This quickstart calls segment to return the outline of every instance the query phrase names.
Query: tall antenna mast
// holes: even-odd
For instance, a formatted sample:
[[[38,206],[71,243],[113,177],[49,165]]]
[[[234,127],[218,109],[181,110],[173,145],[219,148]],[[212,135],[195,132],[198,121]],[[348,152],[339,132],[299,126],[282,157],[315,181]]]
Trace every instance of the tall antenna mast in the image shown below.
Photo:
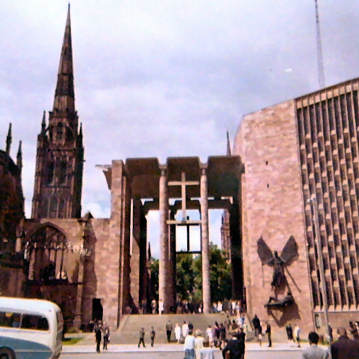
[[[319,17],[318,0],[314,0],[315,2],[315,6],[316,26],[316,32],[317,52],[317,57],[318,75],[319,87],[321,88],[325,87],[325,83],[324,66],[323,61],[322,46],[321,41],[320,24]]]

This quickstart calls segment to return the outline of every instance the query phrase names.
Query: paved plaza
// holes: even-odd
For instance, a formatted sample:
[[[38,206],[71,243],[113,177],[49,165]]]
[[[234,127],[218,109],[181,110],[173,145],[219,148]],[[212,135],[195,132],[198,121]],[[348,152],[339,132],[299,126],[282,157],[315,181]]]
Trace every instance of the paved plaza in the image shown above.
[[[129,359],[134,359],[141,358],[148,359],[163,358],[180,359],[184,357],[183,349],[183,345],[171,344],[166,345],[158,345],[153,348],[149,347],[137,349],[137,345],[110,345],[108,352],[102,352],[99,354],[95,352],[95,345],[80,345],[64,346],[61,358],[65,359],[70,358],[80,359],[91,358],[102,358],[110,359],[114,358]],[[301,358],[302,350],[308,345],[306,344],[301,348],[297,348],[284,343],[283,344],[277,343],[271,348],[264,346],[260,347],[257,343],[246,343],[246,359],[275,359],[294,359]],[[222,359],[222,353],[218,350],[214,350],[214,359]]]

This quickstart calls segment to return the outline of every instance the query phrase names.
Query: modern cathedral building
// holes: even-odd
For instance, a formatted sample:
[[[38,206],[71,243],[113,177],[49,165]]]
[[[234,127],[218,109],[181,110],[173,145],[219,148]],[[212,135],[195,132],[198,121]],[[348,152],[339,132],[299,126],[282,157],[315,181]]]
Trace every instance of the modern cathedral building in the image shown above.
[[[81,215],[81,199],[84,152],[82,131],[75,105],[70,16],[68,11],[53,108],[47,117],[45,112],[38,137],[32,218],[24,219],[21,183],[21,147],[15,164],[10,157],[11,132],[8,136],[6,151],[0,151],[0,178],[1,294],[45,298],[58,302],[70,326],[86,326],[92,319],[104,319],[113,327],[118,327],[124,314],[146,311],[153,297],[148,269],[147,214],[151,209],[160,211],[160,230],[159,307],[162,312],[172,312],[176,302],[176,226],[198,226],[201,234],[202,277],[203,312],[211,312],[209,233],[209,209],[223,209],[222,243],[232,267],[232,295],[246,306],[248,317],[252,318],[254,314],[278,327],[298,323],[305,330],[323,328],[323,315],[326,305],[332,327],[345,324],[353,314],[359,314],[359,218],[358,214],[359,186],[358,136],[359,132],[358,93],[359,80],[351,80],[244,116],[239,126],[232,151],[228,150],[227,156],[210,156],[205,164],[196,157],[174,157],[161,164],[156,158],[138,158],[115,160],[102,167],[111,195],[111,218],[96,219],[89,213]],[[190,209],[199,211],[199,219],[193,219],[188,214]]]

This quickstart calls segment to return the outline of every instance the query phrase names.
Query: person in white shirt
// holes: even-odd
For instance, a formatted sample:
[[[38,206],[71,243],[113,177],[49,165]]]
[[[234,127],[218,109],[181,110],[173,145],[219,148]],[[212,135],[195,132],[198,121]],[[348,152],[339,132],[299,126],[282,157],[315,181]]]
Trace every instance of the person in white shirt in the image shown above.
[[[201,330],[197,329],[195,332],[195,358],[197,359],[201,359],[201,355],[200,352],[203,347],[204,347],[203,342],[204,344],[204,338],[203,338]]]
[[[308,336],[310,347],[306,348],[302,353],[302,359],[329,359],[329,352],[317,346],[319,339],[319,335],[315,332],[310,332]]]
[[[193,335],[193,334],[192,330],[189,330],[188,334],[185,339],[184,345],[184,349],[185,353],[184,359],[195,359],[195,338]]]
[[[214,343],[214,339],[212,327],[211,328],[210,324],[206,330],[206,333],[208,338],[209,346],[212,347]]]
[[[300,344],[300,331],[301,331],[299,326],[297,325],[299,324],[297,324],[294,329],[294,334],[295,340],[297,344],[297,348],[298,347],[302,346]]]
[[[182,326],[182,335],[185,339],[188,334],[188,325],[186,321],[185,320]]]
[[[177,323],[176,322],[175,329],[175,337],[177,342],[179,343],[181,339],[182,329],[181,331],[181,326]]]

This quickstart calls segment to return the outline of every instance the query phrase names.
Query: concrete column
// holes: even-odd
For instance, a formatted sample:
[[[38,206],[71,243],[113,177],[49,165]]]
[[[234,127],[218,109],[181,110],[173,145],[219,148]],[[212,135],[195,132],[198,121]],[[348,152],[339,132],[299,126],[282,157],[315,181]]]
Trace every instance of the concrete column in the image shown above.
[[[130,292],[130,224],[131,206],[130,181],[128,177],[124,176],[123,179],[123,207],[122,216],[121,247],[120,251],[121,255],[120,262],[121,260],[121,270],[120,275],[121,279],[120,288],[120,306],[121,314],[125,314],[130,304],[129,300]]]
[[[202,254],[202,287],[203,309],[204,313],[211,313],[211,304],[210,281],[210,275],[209,252],[209,240],[208,217],[208,185],[206,168],[202,166],[201,171],[200,185],[201,205],[201,232]]]
[[[167,313],[169,309],[168,276],[169,257],[168,234],[168,226],[167,222],[168,216],[168,194],[167,173],[166,168],[161,168],[161,174],[159,182],[159,202],[160,224],[160,249],[159,272],[159,311],[162,304],[164,313]]]
[[[140,249],[141,241],[141,201],[136,199],[131,201],[132,203],[132,224],[130,233],[131,237],[130,262],[131,271],[130,272],[130,293],[133,301],[133,305],[138,309],[140,304],[141,271],[141,247]]]
[[[141,205],[140,222],[140,298],[143,308],[147,309],[147,300],[149,299],[148,294],[148,272],[147,268],[150,258],[147,258],[147,220],[142,206]]]
[[[170,306],[174,307],[176,302],[176,248],[175,229],[175,225],[171,224],[172,225],[168,225],[169,235],[169,259],[168,270],[169,276],[168,280],[169,302]],[[175,211],[170,209],[170,218],[171,220],[175,219]]]

